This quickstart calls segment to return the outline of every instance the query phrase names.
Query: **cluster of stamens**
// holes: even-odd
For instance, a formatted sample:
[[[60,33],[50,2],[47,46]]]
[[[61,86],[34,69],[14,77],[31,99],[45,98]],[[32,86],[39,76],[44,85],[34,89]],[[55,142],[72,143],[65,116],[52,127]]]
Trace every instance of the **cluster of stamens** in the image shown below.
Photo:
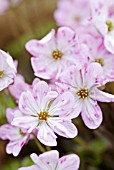
[[[2,78],[4,74],[4,71],[0,71],[0,78]]]
[[[47,113],[49,112],[43,111],[42,111],[37,115],[39,116],[39,120],[48,120],[46,119],[50,117],[51,116]]]
[[[104,66],[104,62],[102,58],[99,58],[95,59],[95,63],[96,62],[100,64],[102,65],[100,66]]]
[[[62,58],[62,52],[58,50],[56,50],[52,52],[52,55],[53,59],[57,60]]]
[[[107,20],[106,25],[107,23],[108,31],[108,32],[112,31],[114,28],[114,24],[109,20]]]
[[[81,17],[79,16],[75,16],[74,19],[78,24],[81,20]]]
[[[27,135],[25,134],[27,133],[25,133],[20,129],[19,128],[19,133],[23,136]]]
[[[80,89],[77,93],[77,95],[81,97],[83,99],[89,96],[89,94],[88,90],[84,88],[85,89]]]

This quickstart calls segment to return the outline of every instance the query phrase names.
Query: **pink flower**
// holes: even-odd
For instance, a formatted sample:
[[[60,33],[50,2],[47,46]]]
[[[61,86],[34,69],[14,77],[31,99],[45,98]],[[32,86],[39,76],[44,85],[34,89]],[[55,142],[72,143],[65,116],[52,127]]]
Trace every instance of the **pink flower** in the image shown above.
[[[41,40],[40,41],[36,40],[31,40],[26,44],[26,48],[30,53],[33,56],[31,60],[33,69],[35,73],[36,76],[46,79],[51,79],[55,78],[58,79],[61,72],[65,69],[70,65],[73,64],[80,65],[78,61],[76,60],[79,60],[79,56],[78,58],[77,55],[79,52],[79,47],[77,43],[76,36],[74,31],[67,27],[62,27],[57,30],[57,34],[53,28],[50,33]]]
[[[54,14],[54,17],[59,27],[60,26],[68,26],[74,29],[76,28],[80,25],[87,25],[89,23],[90,15],[90,8],[89,1],[87,0],[58,0],[58,7]]]
[[[26,144],[30,137],[30,135],[27,131],[27,129],[23,128],[18,128],[20,127],[13,126],[10,124],[14,117],[14,114],[18,116],[22,116],[22,113],[17,109],[7,109],[7,119],[9,124],[5,124],[0,127],[0,138],[3,140],[9,140],[9,142],[6,147],[6,152],[9,154],[13,154],[13,156],[18,156],[18,155],[20,152],[23,146]]]
[[[40,81],[38,78],[34,79],[33,84],[31,85],[27,84],[25,81],[23,76],[19,74],[18,73],[14,80],[14,84],[13,84],[9,86],[9,90],[12,95],[17,101],[17,104],[19,99],[19,98],[22,92],[29,90],[31,91],[34,85],[35,84],[39,81]]]
[[[9,4],[8,0],[0,0],[0,16],[2,13],[3,15],[5,11],[9,8]]]
[[[60,94],[61,93],[65,91],[69,91],[72,92],[73,95],[75,100],[74,109],[74,117],[76,117],[81,113],[82,118],[86,126],[91,129],[95,129],[95,128],[99,127],[102,121],[102,113],[100,108],[97,103],[97,101],[104,102],[114,102],[114,95],[109,94],[99,90],[97,87],[99,87],[99,85],[97,82],[96,74],[94,74],[95,70],[99,69],[98,65],[93,63],[88,66],[88,68],[85,68],[85,72],[83,68],[83,70],[79,70],[74,66],[73,66],[66,71],[61,75],[60,79],[62,83],[57,83],[58,86],[60,90]]]
[[[74,101],[71,93],[67,92],[62,95],[58,96],[58,92],[52,91],[51,90],[47,83],[43,81],[39,81],[33,88],[33,92],[28,91],[22,93],[19,101],[19,105],[20,111],[24,113],[24,116],[21,116],[13,119],[12,124],[13,125],[18,126],[22,128],[28,128],[28,132],[31,133],[34,129],[38,129],[37,137],[41,143],[45,144],[46,145],[54,146],[57,144],[56,141],[57,136],[54,133],[54,132],[61,136],[63,136],[67,138],[72,138],[76,136],[77,135],[77,131],[76,127],[72,124],[71,120],[72,114],[73,101]]]
[[[79,168],[80,161],[79,157],[75,154],[72,154],[59,158],[59,154],[58,151],[54,150],[53,151],[49,151],[42,154],[38,156],[34,153],[30,156],[33,161],[36,164],[29,167],[25,167],[17,169],[19,170],[78,170]]]
[[[0,91],[1,91],[6,88],[12,83],[13,83],[14,79],[16,75],[16,68],[13,61],[12,57],[7,53],[1,50],[0,51]]]
[[[82,54],[84,59],[85,57],[86,63],[90,64],[91,63],[95,63],[93,62],[99,63],[101,67],[101,71],[103,72],[102,79],[104,78],[105,83],[106,82],[110,81],[114,81],[114,55],[107,51],[105,47],[103,42],[103,38],[101,34],[96,30],[96,28],[90,25],[88,29],[88,26],[82,26],[77,29],[76,32],[78,36],[78,39],[83,49],[83,45],[87,46],[86,47],[86,51],[85,52],[82,48]]]
[[[113,13],[114,9],[114,1],[112,0],[106,1],[105,4],[103,0],[91,1],[93,0],[89,1],[91,2],[92,16],[92,22],[103,36],[104,36],[104,42],[105,46],[109,52],[113,53],[114,55],[114,40],[113,42],[114,36],[114,11]]]

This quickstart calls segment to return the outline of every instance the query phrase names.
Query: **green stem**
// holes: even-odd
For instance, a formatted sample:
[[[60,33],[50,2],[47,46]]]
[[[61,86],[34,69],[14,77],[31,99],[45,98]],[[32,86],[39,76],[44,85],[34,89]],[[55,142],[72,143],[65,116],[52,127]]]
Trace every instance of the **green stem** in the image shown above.
[[[46,150],[49,151],[51,150],[51,147],[50,146],[46,146]]]
[[[33,134],[34,138],[34,140],[38,148],[42,153],[45,152],[46,152],[46,150],[41,144],[38,140],[36,136],[34,135],[36,134]]]

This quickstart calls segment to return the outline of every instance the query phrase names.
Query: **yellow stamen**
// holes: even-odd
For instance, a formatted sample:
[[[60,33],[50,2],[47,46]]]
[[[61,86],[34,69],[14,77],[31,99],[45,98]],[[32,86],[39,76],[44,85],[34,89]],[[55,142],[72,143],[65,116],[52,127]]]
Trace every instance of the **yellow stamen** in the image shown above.
[[[77,95],[81,97],[83,99],[84,99],[89,96],[89,94],[88,89],[83,88],[85,89],[80,89],[77,93]]]
[[[114,24],[109,20],[107,20],[106,23],[108,28],[108,32],[112,31],[114,28]]]
[[[2,78],[4,74],[4,71],[0,71],[0,78]]]
[[[42,111],[37,115],[39,116],[39,120],[46,120],[51,116],[47,113],[49,112],[43,111]]]
[[[62,52],[58,50],[56,50],[52,52],[52,55],[53,59],[57,60],[62,58]]]

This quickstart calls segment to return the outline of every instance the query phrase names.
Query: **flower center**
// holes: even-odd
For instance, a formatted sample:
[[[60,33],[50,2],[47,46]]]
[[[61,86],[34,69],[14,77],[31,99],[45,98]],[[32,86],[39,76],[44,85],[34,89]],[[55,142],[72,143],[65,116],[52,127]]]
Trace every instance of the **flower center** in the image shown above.
[[[77,95],[81,97],[83,99],[89,96],[89,94],[88,89],[87,89],[83,88],[85,89],[80,89],[77,93]]]
[[[0,78],[2,78],[4,74],[4,71],[0,71]]]
[[[114,24],[109,20],[107,20],[106,23],[108,28],[108,32],[112,31],[114,28]]]
[[[42,111],[37,115],[39,116],[39,120],[46,120],[51,116],[47,113],[49,112],[43,111]]]
[[[53,59],[57,60],[62,58],[62,52],[58,50],[54,50],[52,53],[52,55]]]
[[[77,15],[77,16],[74,17],[74,20],[78,23],[80,23],[81,19],[81,17]]]
[[[100,64],[102,65],[100,66],[104,66],[104,62],[102,58],[99,58],[95,59],[95,63],[96,62]]]
[[[27,133],[25,133],[20,129],[19,128],[19,133],[23,136],[27,135],[25,134]]]

